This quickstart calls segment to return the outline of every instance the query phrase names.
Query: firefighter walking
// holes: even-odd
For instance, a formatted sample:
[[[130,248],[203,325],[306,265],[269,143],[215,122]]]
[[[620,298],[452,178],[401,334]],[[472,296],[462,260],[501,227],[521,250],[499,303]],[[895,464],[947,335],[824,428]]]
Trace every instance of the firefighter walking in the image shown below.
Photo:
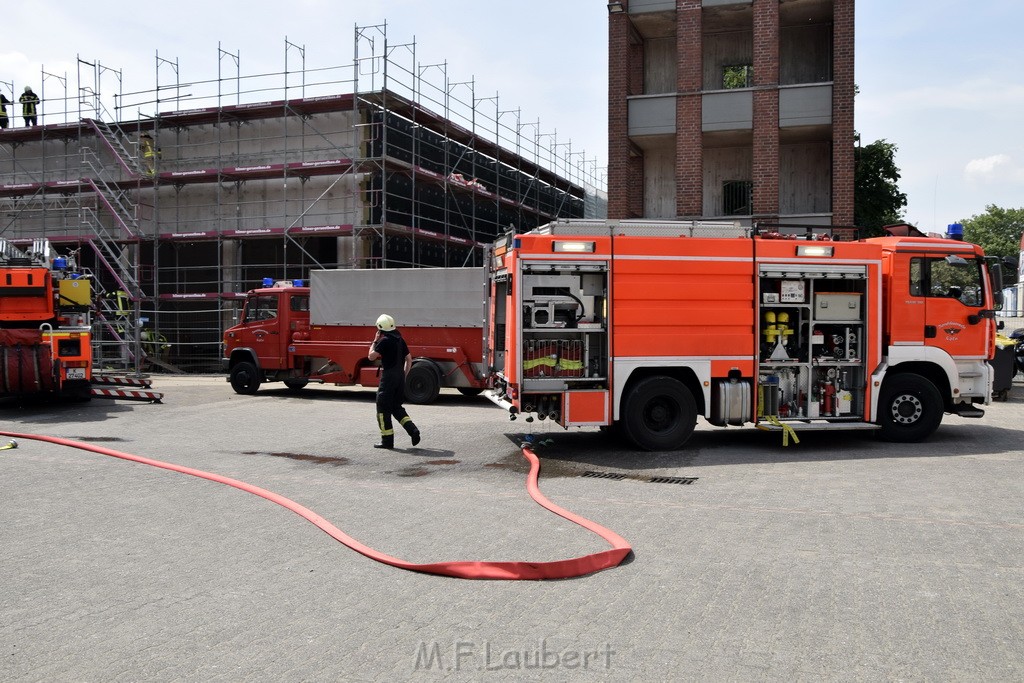
[[[374,448],[394,449],[394,433],[392,417],[396,418],[411,437],[412,445],[416,446],[420,440],[420,433],[403,406],[405,377],[411,367],[412,359],[408,346],[397,329],[394,320],[390,315],[381,314],[376,321],[377,332],[369,350],[368,359],[374,361],[380,359],[381,365],[380,380],[376,396],[377,420],[381,435],[381,443],[374,444]]]

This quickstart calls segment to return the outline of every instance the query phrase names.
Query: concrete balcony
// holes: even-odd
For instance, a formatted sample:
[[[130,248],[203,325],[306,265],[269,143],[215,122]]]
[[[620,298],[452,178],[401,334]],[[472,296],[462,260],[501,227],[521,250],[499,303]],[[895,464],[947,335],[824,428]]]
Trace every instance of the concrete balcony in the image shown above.
[[[676,133],[676,94],[641,96],[631,97],[628,102],[628,135],[631,137],[672,134]]]
[[[629,14],[633,15],[653,12],[676,11],[676,6],[675,0],[630,0],[629,5]]]
[[[832,83],[790,86],[779,88],[779,128],[820,125],[830,125],[832,121]]]
[[[827,126],[832,124],[832,83],[779,87],[779,125],[780,129],[816,126]],[[702,132],[753,130],[753,89],[740,89],[707,92],[702,95]],[[628,99],[628,135],[632,137],[672,134],[676,133],[676,93],[635,96]]]
[[[706,132],[732,130],[751,130],[753,126],[753,91],[748,89],[705,93],[702,98],[702,130]]]
[[[655,12],[676,11],[676,4],[675,0],[629,0],[629,14],[634,15]],[[748,5],[752,4],[752,0],[702,0],[702,7],[713,7],[731,5]]]

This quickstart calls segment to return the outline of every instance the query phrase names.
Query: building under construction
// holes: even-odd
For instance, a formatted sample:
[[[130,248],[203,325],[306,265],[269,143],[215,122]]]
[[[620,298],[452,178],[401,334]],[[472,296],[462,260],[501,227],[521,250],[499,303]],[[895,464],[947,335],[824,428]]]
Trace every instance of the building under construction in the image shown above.
[[[182,84],[176,63],[157,56],[155,89],[127,92],[120,71],[78,58],[76,75],[42,73],[40,126],[0,130],[0,237],[16,244],[44,236],[92,273],[97,291],[97,355],[106,366],[209,372],[219,369],[222,329],[234,323],[242,295],[266,279],[306,279],[311,269],[462,266],[482,265],[489,243],[511,228],[528,229],[560,217],[604,217],[606,210],[602,170],[580,150],[542,130],[539,120],[524,122],[520,109],[502,109],[498,96],[478,97],[473,81],[453,82],[446,64],[422,65],[415,60],[415,44],[388,45],[385,26],[355,27],[355,60],[341,67],[309,68],[304,47],[285,41],[285,69],[278,74],[243,77],[239,56],[218,49],[218,78]]]

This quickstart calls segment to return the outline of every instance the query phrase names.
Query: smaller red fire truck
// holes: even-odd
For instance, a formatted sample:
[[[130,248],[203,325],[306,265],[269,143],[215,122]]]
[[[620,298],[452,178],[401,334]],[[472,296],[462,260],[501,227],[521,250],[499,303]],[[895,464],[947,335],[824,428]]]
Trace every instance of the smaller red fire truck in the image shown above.
[[[491,261],[488,363],[495,377],[489,398],[512,414],[534,414],[567,427],[616,427],[641,449],[678,450],[689,440],[698,416],[717,426],[752,424],[771,431],[870,429],[893,441],[921,441],[938,429],[944,413],[980,418],[991,397],[997,308],[1001,297],[1001,270],[976,245],[953,239],[928,238],[920,234],[842,241],[827,228],[753,229],[732,223],[561,221],[498,240]]]
[[[311,382],[345,385],[377,386],[378,366],[367,359],[368,346],[374,337],[376,318],[384,312],[393,316],[415,360],[406,381],[406,400],[416,404],[433,402],[442,387],[452,387],[467,395],[479,394],[486,386],[487,374],[483,366],[484,314],[487,274],[484,268],[439,268],[433,269],[313,270],[309,287],[295,281],[265,282],[265,287],[248,292],[239,324],[224,332],[224,363],[233,389],[240,394],[254,394],[263,382],[282,381],[288,389],[298,391]]]

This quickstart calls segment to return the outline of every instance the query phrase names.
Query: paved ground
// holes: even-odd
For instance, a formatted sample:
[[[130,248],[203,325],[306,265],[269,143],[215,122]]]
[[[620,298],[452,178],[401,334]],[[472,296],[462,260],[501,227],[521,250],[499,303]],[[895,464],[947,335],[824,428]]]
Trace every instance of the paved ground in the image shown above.
[[[594,432],[565,432],[534,422],[534,431],[555,441],[542,449],[541,487],[553,501],[613,529],[632,542],[636,555],[625,565],[584,578],[553,582],[466,581],[400,571],[359,556],[286,509],[220,484],[30,439],[0,453],[0,675],[3,681],[558,680],[1021,680],[1024,676],[1024,521],[1022,505],[1024,385],[1017,384],[1008,402],[993,404],[982,421],[949,417],[929,443],[899,447],[857,433],[802,436],[800,445],[782,448],[780,434],[700,427],[688,450],[675,454],[636,454]],[[0,407],[2,429],[64,437],[219,473],[269,489],[304,504],[368,545],[411,561],[466,559],[555,559],[605,549],[602,540],[536,507],[522,488],[525,466],[511,435],[531,425],[509,420],[487,402],[446,393],[435,406],[409,408],[425,434],[420,448],[376,452],[371,392],[365,390],[312,388],[299,397],[267,389],[252,397],[235,396],[221,378],[157,378],[155,388],[167,393],[163,405],[105,401],[46,408]],[[698,478],[690,485],[649,483],[652,475]],[[578,476],[588,470],[627,474],[620,481]]]

